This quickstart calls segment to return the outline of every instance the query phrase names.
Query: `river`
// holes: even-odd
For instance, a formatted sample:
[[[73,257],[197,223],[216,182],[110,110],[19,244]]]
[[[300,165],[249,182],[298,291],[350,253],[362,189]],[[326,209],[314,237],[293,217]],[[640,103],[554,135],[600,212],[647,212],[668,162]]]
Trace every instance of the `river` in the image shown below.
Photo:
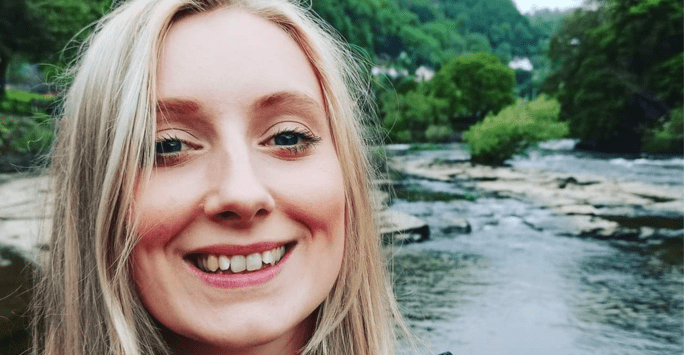
[[[655,247],[635,243],[568,237],[561,223],[554,223],[555,216],[550,210],[512,199],[500,198],[470,190],[467,182],[445,183],[405,177],[395,188],[397,196],[391,208],[423,218],[431,227],[430,241],[395,247],[393,278],[399,303],[411,327],[433,352],[451,351],[454,355],[551,354],[573,355],[616,354],[624,355],[637,354],[680,355],[684,353],[684,284],[680,239]],[[609,156],[563,150],[561,144],[534,151],[525,157],[517,157],[509,162],[514,166],[529,167],[580,174],[588,173],[624,179],[671,185],[682,185],[684,166],[682,159]],[[445,159],[465,159],[468,155],[462,146],[450,146],[441,150],[406,152],[402,154]],[[471,234],[456,233],[448,229],[451,219],[467,218],[473,228]],[[449,194],[463,195],[464,191],[475,197],[471,200],[443,198]],[[550,227],[538,229],[530,221]],[[417,199],[416,192],[424,193]]]

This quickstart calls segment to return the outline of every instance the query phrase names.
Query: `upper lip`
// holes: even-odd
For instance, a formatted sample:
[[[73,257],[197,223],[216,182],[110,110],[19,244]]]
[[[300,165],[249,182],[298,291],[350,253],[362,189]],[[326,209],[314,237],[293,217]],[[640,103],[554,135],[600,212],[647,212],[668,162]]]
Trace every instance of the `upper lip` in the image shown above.
[[[245,245],[221,244],[211,245],[193,250],[188,253],[188,255],[193,254],[202,254],[225,255],[247,255],[267,251],[283,245],[288,244],[288,242],[261,242]]]

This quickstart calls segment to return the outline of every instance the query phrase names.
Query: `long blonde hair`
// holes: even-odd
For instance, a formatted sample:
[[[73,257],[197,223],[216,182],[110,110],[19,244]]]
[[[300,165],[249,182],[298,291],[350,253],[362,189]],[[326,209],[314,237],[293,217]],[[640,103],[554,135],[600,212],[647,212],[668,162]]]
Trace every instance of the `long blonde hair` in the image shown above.
[[[301,354],[395,355],[396,330],[406,330],[393,297],[375,224],[369,183],[372,173],[368,160],[363,125],[364,107],[369,97],[367,83],[358,76],[358,63],[347,47],[328,26],[299,4],[284,0],[133,0],[124,3],[100,21],[85,46],[82,56],[72,68],[73,81],[66,95],[53,152],[52,171],[55,195],[49,256],[40,269],[40,278],[35,294],[34,354],[107,354],[128,355],[169,353],[155,322],[142,306],[135,293],[129,268],[129,256],[136,242],[135,221],[130,214],[134,190],[139,180],[148,176],[153,162],[157,63],[166,33],[176,18],[225,6],[240,6],[278,25],[295,40],[307,57],[321,85],[334,144],[343,170],[346,199],[346,224],[345,253],[341,270],[335,285],[319,309],[316,329]]]

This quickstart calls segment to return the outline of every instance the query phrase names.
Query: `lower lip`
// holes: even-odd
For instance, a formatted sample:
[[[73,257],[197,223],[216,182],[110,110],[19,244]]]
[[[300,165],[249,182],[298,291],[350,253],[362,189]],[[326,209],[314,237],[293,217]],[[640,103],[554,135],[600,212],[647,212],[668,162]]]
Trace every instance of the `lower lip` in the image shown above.
[[[211,286],[223,289],[234,289],[250,287],[265,284],[277,276],[282,270],[286,261],[289,259],[290,253],[289,251],[277,264],[257,271],[240,274],[211,274],[203,272],[193,266],[192,269],[203,281]]]

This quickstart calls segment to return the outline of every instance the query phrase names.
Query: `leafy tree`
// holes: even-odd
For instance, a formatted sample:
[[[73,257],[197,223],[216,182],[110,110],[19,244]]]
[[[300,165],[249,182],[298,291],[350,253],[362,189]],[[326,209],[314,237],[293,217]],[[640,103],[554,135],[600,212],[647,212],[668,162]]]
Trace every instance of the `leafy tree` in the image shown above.
[[[436,73],[434,78],[429,82],[428,93],[436,98],[445,100],[448,104],[446,108],[446,115],[452,127],[456,130],[461,130],[485,117],[489,113],[496,114],[504,107],[514,102],[513,88],[515,83],[514,72],[493,55],[486,53],[476,53],[455,58],[449,62]]]
[[[384,93],[381,99],[381,110],[384,114],[383,119],[383,127],[388,131],[390,140],[395,143],[432,141],[436,140],[443,141],[450,135],[451,131],[444,113],[448,103],[443,99],[428,95],[425,91],[424,85],[403,94],[388,92]]]
[[[76,52],[76,47],[62,51],[71,39],[77,40],[85,38],[88,32],[80,32],[83,28],[100,17],[111,4],[111,0],[3,0],[0,4],[0,66],[0,98],[5,96],[5,77],[8,65],[13,56],[20,55],[33,61],[50,62],[55,63],[61,60],[68,62]]]
[[[482,121],[472,126],[464,134],[464,138],[469,146],[472,162],[490,165],[501,165],[515,154],[520,153],[538,141],[561,138],[567,135],[568,131],[567,122],[559,122],[558,118],[560,110],[560,104],[555,100],[542,96],[535,101],[529,102],[520,99],[516,104],[505,108],[498,115],[489,115]]]
[[[360,0],[317,0],[312,2],[312,9],[322,18],[331,25],[350,43],[366,51],[369,55],[374,56],[380,53],[388,53],[395,57],[405,49],[400,32],[403,28],[414,27],[419,23],[415,14],[400,9],[395,0],[378,0],[374,1]]]
[[[558,34],[552,38],[549,54],[554,64],[554,71],[545,82],[542,90],[556,94],[563,107],[561,118],[569,121],[571,134],[581,139],[585,147],[604,151],[639,152],[645,133],[657,126],[661,117],[665,116],[670,108],[682,106],[682,57],[682,20],[683,14],[682,3],[677,0],[636,0],[627,2],[614,0],[599,0],[599,8],[595,11],[578,10],[565,20]]]
[[[670,111],[669,115],[663,117],[663,123],[645,134],[643,142],[643,150],[648,153],[653,154],[661,154],[665,153],[681,155],[684,151],[684,109],[680,107]]]
[[[0,46],[0,99],[4,98],[6,93],[5,87],[7,71],[11,57],[19,53],[28,54],[33,52],[34,43],[45,29],[44,25],[37,16],[33,13],[25,0],[3,0],[0,4]]]

